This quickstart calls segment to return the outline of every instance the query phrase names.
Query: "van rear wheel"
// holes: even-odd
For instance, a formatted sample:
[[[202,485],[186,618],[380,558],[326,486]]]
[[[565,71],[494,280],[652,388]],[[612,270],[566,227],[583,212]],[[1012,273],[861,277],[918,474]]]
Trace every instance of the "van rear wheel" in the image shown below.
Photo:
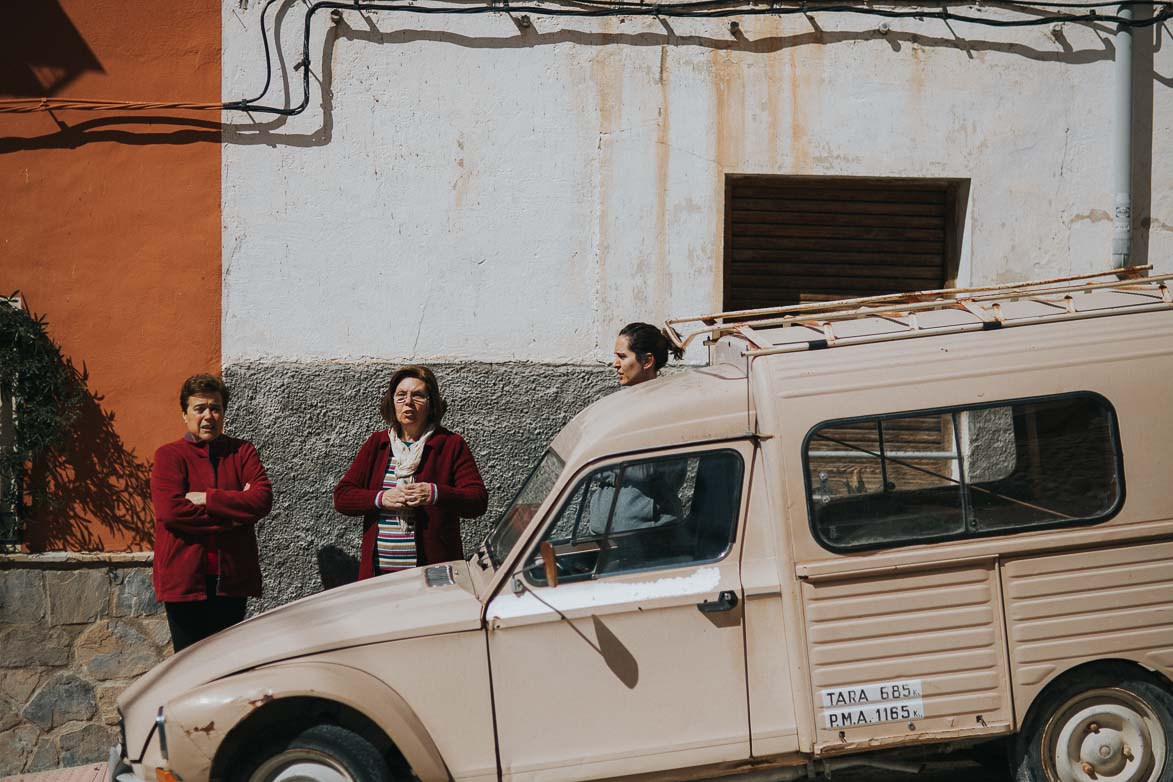
[[[1049,694],[1039,705],[1017,741],[1016,782],[1173,782],[1173,695],[1159,683],[1146,679],[1095,673]]]
[[[324,724],[309,728],[289,739],[272,743],[232,775],[237,782],[391,782],[392,777],[386,762],[380,752],[365,738],[340,726]]]

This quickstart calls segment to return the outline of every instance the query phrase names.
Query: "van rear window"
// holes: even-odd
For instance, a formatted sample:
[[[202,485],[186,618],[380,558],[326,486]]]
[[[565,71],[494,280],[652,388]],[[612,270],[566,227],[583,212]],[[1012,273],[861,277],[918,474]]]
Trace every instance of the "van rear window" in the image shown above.
[[[1059,397],[1010,401],[997,404],[826,422],[814,428],[807,437],[804,456],[811,527],[819,542],[831,550],[874,548],[1101,521],[1116,513],[1123,499],[1123,475],[1115,413],[1105,398],[1089,392]]]

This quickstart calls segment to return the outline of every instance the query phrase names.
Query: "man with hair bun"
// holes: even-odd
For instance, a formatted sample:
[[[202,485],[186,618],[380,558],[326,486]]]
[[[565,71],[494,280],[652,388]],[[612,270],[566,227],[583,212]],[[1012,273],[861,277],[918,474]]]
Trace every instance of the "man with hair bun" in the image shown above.
[[[246,609],[246,598],[261,596],[261,575],[254,525],[271,511],[273,489],[252,443],[222,434],[230,391],[220,379],[205,373],[189,376],[181,388],[179,398],[186,434],[156,451],[150,484],[156,519],[153,579],[157,599],[164,603],[175,652],[243,620]]]

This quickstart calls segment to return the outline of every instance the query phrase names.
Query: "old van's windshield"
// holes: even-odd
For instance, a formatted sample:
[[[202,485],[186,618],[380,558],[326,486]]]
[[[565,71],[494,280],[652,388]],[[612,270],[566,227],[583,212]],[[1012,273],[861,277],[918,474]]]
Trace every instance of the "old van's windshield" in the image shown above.
[[[486,540],[486,547],[493,566],[498,567],[532,519],[534,514],[553,487],[565,464],[561,457],[550,448],[535,467]]]

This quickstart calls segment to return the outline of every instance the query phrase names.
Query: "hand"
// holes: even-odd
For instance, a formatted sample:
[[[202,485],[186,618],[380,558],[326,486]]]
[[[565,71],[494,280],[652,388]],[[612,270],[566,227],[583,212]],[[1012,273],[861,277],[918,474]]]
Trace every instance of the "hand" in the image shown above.
[[[412,483],[403,487],[403,492],[409,507],[417,507],[429,504],[431,500],[431,486],[427,483]]]
[[[387,510],[394,510],[401,509],[408,506],[407,498],[402,490],[398,488],[384,490],[381,497],[381,507]]]
[[[206,506],[206,492],[188,492],[185,496],[186,499],[193,504],[199,506]]]

